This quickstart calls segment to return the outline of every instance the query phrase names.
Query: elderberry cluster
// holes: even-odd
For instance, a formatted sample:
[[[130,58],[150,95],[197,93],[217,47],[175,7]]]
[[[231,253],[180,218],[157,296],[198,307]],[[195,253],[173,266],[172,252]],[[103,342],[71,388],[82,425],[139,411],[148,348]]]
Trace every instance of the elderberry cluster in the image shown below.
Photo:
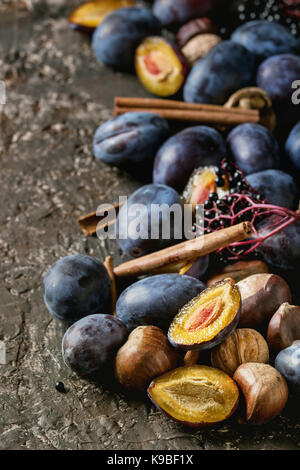
[[[222,161],[222,167],[216,170],[216,178],[215,183],[217,188],[229,187],[229,193],[220,198],[217,192],[211,192],[204,204],[204,229],[205,233],[210,233],[219,229],[228,227],[231,225],[246,221],[253,223],[255,218],[257,217],[256,210],[251,208],[253,204],[265,202],[265,198],[249,185],[242,172],[232,162],[226,161]],[[242,249],[237,247],[231,247],[231,254],[242,255]],[[221,252],[218,260],[225,262],[227,257],[225,253]]]

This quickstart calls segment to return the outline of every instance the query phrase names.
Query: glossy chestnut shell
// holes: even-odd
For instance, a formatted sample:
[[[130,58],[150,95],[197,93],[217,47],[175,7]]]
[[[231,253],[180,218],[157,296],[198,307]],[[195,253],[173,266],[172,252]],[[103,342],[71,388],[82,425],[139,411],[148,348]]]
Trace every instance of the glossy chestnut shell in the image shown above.
[[[228,375],[221,371],[207,366],[197,365],[178,368],[159,377],[152,382],[148,389],[148,396],[155,405],[173,419],[188,426],[197,427],[202,427],[214,424],[224,420],[230,416],[237,408],[239,397],[239,393],[237,385]]]
[[[222,343],[212,350],[211,355],[211,361],[213,366],[222,370],[231,376],[233,375],[236,370],[241,364],[249,362],[264,363],[269,363],[269,351],[267,343],[261,334],[257,331],[253,329],[244,328],[242,329],[237,329],[229,336]]]
[[[171,369],[174,369],[179,361],[179,355],[176,350],[172,348],[168,341],[166,336],[161,329],[155,326],[140,326],[131,332],[126,343],[118,351],[115,361],[115,371],[117,380],[127,389],[141,391],[145,391],[149,384],[153,378],[166,372]]]
[[[237,285],[240,291],[242,301],[242,305],[239,325],[240,327],[263,328],[282,303],[291,301],[291,291],[285,280],[281,277],[274,274],[262,273],[252,275],[238,282]]]
[[[168,331],[168,338],[171,344],[176,348],[183,350],[198,350],[209,349],[219,344],[235,329],[238,324],[241,304],[239,291],[232,279],[228,278],[206,289],[184,306],[173,320]]]
[[[279,414],[285,406],[288,396],[288,388],[284,377],[274,368],[268,364],[256,363],[247,363],[240,365],[234,374],[233,379],[236,381],[244,396],[246,406],[245,415],[246,422],[253,424],[263,424],[269,422]]]
[[[267,333],[267,337],[268,343],[271,349],[278,352],[292,345],[295,340],[300,340],[300,306],[291,305],[286,302],[280,306],[271,319],[268,328]]]

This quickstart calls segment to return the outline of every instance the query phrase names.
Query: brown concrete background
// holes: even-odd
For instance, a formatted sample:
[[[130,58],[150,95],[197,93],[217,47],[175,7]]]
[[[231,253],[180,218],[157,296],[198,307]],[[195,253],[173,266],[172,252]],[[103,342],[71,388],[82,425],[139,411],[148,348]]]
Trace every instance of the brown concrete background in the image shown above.
[[[65,326],[49,316],[42,299],[42,276],[57,259],[68,254],[84,253],[102,258],[111,252],[119,262],[119,253],[114,241],[103,245],[95,238],[86,238],[80,231],[76,222],[77,217],[95,208],[101,201],[114,202],[120,194],[128,194],[139,185],[123,173],[95,162],[91,148],[92,135],[97,125],[112,116],[113,96],[117,94],[145,96],[145,92],[134,76],[115,73],[97,63],[91,50],[88,38],[68,28],[66,17],[80,1],[70,0],[0,0],[0,79],[5,79],[7,86],[7,100],[0,117],[0,300],[0,340],[5,341],[7,349],[7,365],[0,365],[0,449],[288,449],[298,449],[300,444],[299,407],[292,400],[283,415],[264,427],[239,426],[233,421],[212,429],[196,431],[187,429],[167,419],[146,400],[129,398],[119,391],[113,391],[84,382],[68,371],[61,358],[60,345]],[[56,380],[62,380],[69,391],[65,396],[55,390]]]

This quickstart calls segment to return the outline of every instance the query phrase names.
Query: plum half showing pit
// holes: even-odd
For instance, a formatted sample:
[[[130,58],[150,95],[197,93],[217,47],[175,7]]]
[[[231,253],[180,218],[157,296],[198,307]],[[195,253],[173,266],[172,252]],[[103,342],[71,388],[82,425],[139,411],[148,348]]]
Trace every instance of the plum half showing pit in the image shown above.
[[[146,89],[155,95],[165,97],[176,94],[183,84],[185,80],[189,67],[187,61],[177,46],[170,43],[161,37],[153,36],[145,39],[137,49],[135,56],[135,66],[138,77],[141,82]]]
[[[176,348],[183,350],[198,350],[209,349],[221,343],[237,326],[239,319],[241,302],[239,290],[235,285],[232,279],[228,278],[206,289],[182,308],[171,324],[168,333],[168,338],[171,344]]]
[[[126,7],[133,7],[135,4],[133,0],[94,0],[82,4],[77,7],[71,14],[68,19],[69,23],[72,28],[77,29],[84,32],[93,32],[96,27],[101,23],[106,16],[115,10]]]
[[[183,424],[193,427],[202,427],[214,424],[222,421],[229,417],[236,410],[239,399],[239,393],[238,388],[234,381],[226,374],[220,370],[206,366],[198,365],[180,367],[153,380],[148,389],[148,396],[155,405],[173,419]]]

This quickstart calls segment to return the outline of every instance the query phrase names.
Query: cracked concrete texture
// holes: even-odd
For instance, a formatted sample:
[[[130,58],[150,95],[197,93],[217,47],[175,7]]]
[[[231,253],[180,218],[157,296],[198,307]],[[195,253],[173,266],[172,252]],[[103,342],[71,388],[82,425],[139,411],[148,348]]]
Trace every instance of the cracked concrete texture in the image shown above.
[[[300,448],[299,422],[292,403],[283,414],[267,426],[257,428],[242,427],[231,421],[212,429],[197,431],[187,429],[171,421],[153,407],[149,402],[128,397],[119,390],[112,390],[82,381],[69,371],[61,359],[60,346],[65,326],[49,316],[43,302],[42,276],[59,257],[75,253],[84,253],[102,258],[109,252],[118,261],[121,256],[114,241],[101,244],[96,238],[86,238],[80,231],[76,222],[77,217],[94,209],[101,201],[114,202],[120,194],[128,194],[139,185],[124,173],[95,162],[91,149],[92,136],[97,125],[111,117],[114,94],[146,96],[135,77],[112,72],[95,61],[88,38],[69,29],[65,18],[80,1],[68,0],[7,0],[1,2],[0,31],[0,79],[5,79],[7,87],[7,104],[1,109],[0,160],[0,259],[1,263],[0,274],[0,340],[6,341],[7,365],[0,365],[0,449],[257,449]],[[59,394],[55,389],[56,380],[62,380],[68,390],[67,394]]]

